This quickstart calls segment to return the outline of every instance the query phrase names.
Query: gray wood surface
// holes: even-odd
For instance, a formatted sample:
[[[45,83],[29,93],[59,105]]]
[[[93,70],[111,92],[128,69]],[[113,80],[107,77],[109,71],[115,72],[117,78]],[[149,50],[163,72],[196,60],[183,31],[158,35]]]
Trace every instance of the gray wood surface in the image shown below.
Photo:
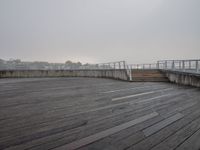
[[[157,132],[163,128],[176,121],[182,118],[183,116],[182,114],[178,113],[174,115],[156,124],[150,127],[143,130],[143,132],[146,137],[151,135]]]
[[[0,79],[0,149],[13,150],[32,149],[30,150],[63,149],[100,150],[147,149],[186,149],[190,147],[192,149],[199,149],[200,109],[200,94],[199,89],[185,86],[181,86],[169,83],[157,82],[125,82],[107,79],[87,78],[27,78],[25,79]],[[149,93],[147,94],[139,94],[141,93]]]

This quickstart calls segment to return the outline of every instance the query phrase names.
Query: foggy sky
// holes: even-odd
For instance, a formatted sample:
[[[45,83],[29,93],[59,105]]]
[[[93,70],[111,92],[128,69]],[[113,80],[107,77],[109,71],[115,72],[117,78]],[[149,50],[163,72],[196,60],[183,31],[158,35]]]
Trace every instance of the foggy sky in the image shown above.
[[[179,59],[200,58],[200,0],[0,0],[0,58],[6,59],[13,58],[19,58],[28,61],[36,61],[63,62],[69,60],[93,63],[114,61],[121,60],[125,60],[131,63],[142,63],[153,62],[162,59]]]

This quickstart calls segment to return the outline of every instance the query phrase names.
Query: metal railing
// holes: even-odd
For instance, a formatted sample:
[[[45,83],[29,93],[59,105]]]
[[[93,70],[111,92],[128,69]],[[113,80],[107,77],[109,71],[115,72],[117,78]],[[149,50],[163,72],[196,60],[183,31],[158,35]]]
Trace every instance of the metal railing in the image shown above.
[[[197,73],[199,74],[200,72],[200,59],[192,59],[188,60],[161,60],[156,62],[158,63],[144,64],[133,64],[129,65],[128,64],[129,68],[134,69],[155,69],[168,70],[172,70],[184,72]]]
[[[111,69],[115,70],[119,69],[123,69],[127,70],[127,73],[130,74],[132,69],[153,69],[170,70],[174,70],[183,72],[200,73],[200,59],[192,59],[188,60],[161,60],[156,62],[158,63],[140,64],[127,64],[126,61],[120,61],[104,63],[96,64],[87,64],[79,66],[71,67],[65,66],[65,64],[61,64],[61,66],[60,67],[56,69],[50,68],[49,67],[41,69],[36,67],[37,68],[32,69],[24,67],[16,67],[18,68],[9,67],[9,65],[7,69],[3,68],[0,67],[0,70],[38,70],[36,69],[43,70],[81,70],[79,69],[87,70],[107,69]]]
[[[127,67],[126,66],[126,62],[124,61],[118,61],[116,62],[103,63],[95,65],[98,67],[95,69],[126,69]]]
[[[92,69],[94,70],[95,69],[115,69],[113,70],[118,69],[126,69],[126,62],[124,61],[118,61],[114,62],[102,63],[97,64],[93,64],[82,66],[80,66],[82,67],[78,69],[90,69],[88,70]]]
[[[60,64],[56,66],[56,67],[50,64],[51,65],[45,65],[47,66],[41,65],[30,66],[26,65],[20,65],[16,64],[12,65],[6,65],[2,67],[0,64],[0,70],[88,70],[105,69],[126,69],[126,62],[124,61],[115,61],[117,62],[112,62],[96,64],[87,64],[76,66],[78,65],[71,64],[73,65]]]
[[[198,73],[200,73],[200,59],[193,59],[189,60],[162,60],[157,62],[158,69],[169,70],[173,70],[185,72]]]
[[[157,69],[157,64],[155,63],[151,63],[153,64],[133,64],[127,65],[130,67],[128,68],[135,69]]]

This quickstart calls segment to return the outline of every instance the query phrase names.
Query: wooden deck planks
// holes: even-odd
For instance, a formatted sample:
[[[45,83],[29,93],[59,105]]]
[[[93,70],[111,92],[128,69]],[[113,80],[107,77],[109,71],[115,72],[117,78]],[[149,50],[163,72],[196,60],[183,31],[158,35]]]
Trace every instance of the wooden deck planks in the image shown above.
[[[199,150],[200,148],[200,128],[199,130],[195,132],[192,136],[187,139],[184,139],[186,140],[175,149],[179,150],[189,150],[190,149],[195,150]]]
[[[200,115],[198,109],[200,95],[198,89],[187,87],[182,87],[167,83],[128,83],[117,81],[101,79],[79,78],[69,78],[69,80],[65,78],[47,78],[42,79],[33,79],[6,81],[0,80],[0,128],[0,148],[3,149],[42,149],[62,148],[60,147],[89,137],[89,145],[82,144],[81,149],[96,149],[100,148],[105,149],[140,149],[162,147],[168,147],[171,142],[167,140],[171,136],[183,128],[189,125]],[[104,133],[104,131],[112,131],[117,127],[130,122],[147,114],[150,114],[155,111],[158,112],[158,116],[137,124],[132,123],[130,127],[122,128],[116,132],[110,132],[110,134],[103,136],[98,136],[99,133]],[[180,141],[178,145],[174,144],[172,148],[178,148],[189,140],[187,146],[197,142],[194,137],[198,137],[198,126],[194,125],[193,130],[184,138],[177,136],[173,138]],[[153,93],[139,95],[128,98],[128,101],[112,101],[113,98],[122,97],[129,95],[135,95],[138,93],[144,93],[152,90]],[[171,116],[176,116],[174,121],[162,122]],[[141,131],[155,131],[145,137],[145,132]],[[183,114],[184,118],[180,118],[175,115],[180,113]],[[155,92],[155,90],[173,88],[167,91],[162,90]],[[101,139],[90,138],[95,135]],[[151,128],[159,123],[159,127]],[[184,130],[180,135],[184,134],[186,130]],[[158,135],[162,135],[159,140]]]
[[[193,121],[200,116],[200,110],[197,110],[197,108],[194,112],[194,109],[191,108],[190,110],[186,110],[183,112],[182,112],[184,115],[184,117],[176,122],[168,126],[156,133],[142,140],[136,144],[132,145],[128,150],[138,149],[143,150],[150,149],[154,147],[160,143],[164,141],[168,138],[169,138],[175,133],[180,130],[184,127],[191,123]]]
[[[74,142],[68,144],[58,148],[58,149],[63,150],[61,149],[66,150],[64,149],[74,150],[81,147],[89,144],[106,137],[113,134],[130,127],[147,120],[157,116],[158,114],[155,112],[152,113],[147,115],[146,115],[131,121],[114,127],[103,131],[90,136],[84,138]]]
[[[146,130],[143,130],[144,135],[147,137],[157,132],[163,128],[176,121],[182,118],[183,116],[183,114],[178,113],[174,115],[156,124],[150,127],[145,129]]]
[[[195,119],[197,120],[192,121],[192,122],[181,129],[173,134],[173,135],[169,137],[159,144],[152,149],[153,150],[158,150],[163,149],[161,150],[175,149],[186,140],[191,136],[197,131],[200,129],[200,118]]]

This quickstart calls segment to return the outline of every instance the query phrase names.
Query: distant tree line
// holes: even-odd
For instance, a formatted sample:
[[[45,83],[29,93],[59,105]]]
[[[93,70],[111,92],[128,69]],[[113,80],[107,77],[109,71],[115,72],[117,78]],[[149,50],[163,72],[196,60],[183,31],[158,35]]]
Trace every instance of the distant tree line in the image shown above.
[[[95,67],[96,65],[85,63],[87,64],[83,64],[80,62],[73,62],[69,60],[64,63],[51,63],[47,62],[39,61],[30,62],[22,61],[19,59],[12,59],[6,60],[0,59],[0,70],[60,70],[77,69],[85,69]]]

